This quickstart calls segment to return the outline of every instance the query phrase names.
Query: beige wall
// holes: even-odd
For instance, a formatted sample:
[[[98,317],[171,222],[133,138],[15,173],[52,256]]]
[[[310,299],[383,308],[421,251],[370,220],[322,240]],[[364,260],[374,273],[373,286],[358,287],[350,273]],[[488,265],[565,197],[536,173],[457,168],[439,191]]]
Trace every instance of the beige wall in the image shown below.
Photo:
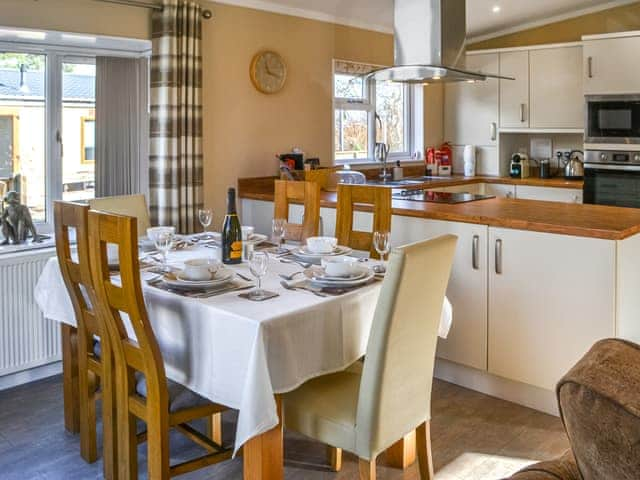
[[[534,45],[540,44],[579,41],[583,35],[610,33],[640,29],[640,1],[632,4],[603,11],[555,23],[476,43],[470,46],[469,49],[487,49]]]
[[[290,151],[293,146],[300,146],[308,156],[319,157],[324,165],[330,164],[332,157],[332,59],[336,58],[387,65],[393,61],[393,44],[391,35],[383,34],[294,17],[223,5],[214,5],[215,20],[205,23],[203,35],[204,101],[204,167],[205,203],[213,208],[218,222],[224,213],[226,188],[235,185],[238,177],[273,175],[277,170],[276,154]],[[253,55],[261,49],[273,49],[283,56],[288,66],[288,79],[283,91],[274,95],[264,95],[255,90],[249,79],[249,65]]]
[[[147,9],[136,8],[87,0],[0,0],[0,26],[30,28],[80,33],[86,33],[142,39],[150,39],[150,18]]]

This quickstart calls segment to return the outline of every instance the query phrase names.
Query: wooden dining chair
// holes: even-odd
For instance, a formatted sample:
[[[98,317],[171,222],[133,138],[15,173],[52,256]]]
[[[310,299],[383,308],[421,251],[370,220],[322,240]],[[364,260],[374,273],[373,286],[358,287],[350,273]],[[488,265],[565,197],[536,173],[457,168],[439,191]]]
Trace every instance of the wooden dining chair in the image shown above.
[[[141,194],[134,194],[132,195],[113,196],[107,197],[97,198],[89,200],[89,207],[94,210],[123,215],[131,216],[137,218],[137,226],[139,234],[145,236],[147,230],[151,225],[149,210],[147,204],[145,195]]]
[[[113,352],[115,372],[119,477],[123,479],[136,479],[138,474],[136,428],[137,418],[147,425],[148,479],[163,480],[231,458],[231,450],[223,447],[221,442],[204,435],[187,423],[193,420],[220,414],[226,407],[212,403],[188,389],[167,379],[163,359],[147,313],[142,292],[137,244],[137,221],[133,217],[89,211],[89,238],[91,266],[98,308],[98,317],[108,332]],[[201,457],[170,466],[169,447],[169,428],[174,428],[209,452]],[[109,270],[107,255],[107,244],[116,245],[119,253],[120,282],[114,283]],[[129,339],[127,325],[134,332],[136,340]]]
[[[285,427],[330,445],[356,454],[359,458],[360,480],[376,479],[375,461],[378,455],[417,428],[417,448],[421,480],[434,479],[430,445],[430,405],[436,346],[443,301],[448,282],[457,240],[452,234],[441,237],[394,249],[391,253],[388,268],[377,303],[362,371],[354,369],[313,379],[292,392],[283,395],[284,421]]]
[[[318,182],[298,181],[289,181],[275,180],[275,205],[274,218],[289,219],[289,206],[291,202],[298,202],[304,204],[304,215],[302,224],[298,224],[288,223],[286,230],[286,240],[305,242],[307,238],[318,235],[320,219],[320,186]]]
[[[103,455],[106,479],[114,478],[110,468],[115,450],[114,435],[115,419],[113,415],[113,401],[110,375],[110,369],[104,369],[105,362],[110,362],[108,341],[103,334],[94,311],[95,297],[90,266],[88,235],[88,205],[57,201],[54,204],[54,216],[56,247],[60,270],[74,309],[77,328],[63,324],[63,383],[65,420],[69,430],[80,432],[80,449],[82,458],[91,464],[97,460],[96,401],[102,396],[103,432]],[[72,238],[70,234],[73,229],[75,233],[75,249],[72,249]],[[97,389],[99,378],[101,382],[101,391]]]
[[[348,246],[354,249],[369,251],[372,258],[380,258],[373,245],[373,231],[383,231],[389,232],[391,227],[392,205],[391,189],[383,187],[372,186],[346,185],[340,184],[337,191],[338,195],[336,218],[336,236],[338,240],[338,244]],[[354,230],[354,214],[356,205],[368,207],[373,210],[373,230],[368,232]]]

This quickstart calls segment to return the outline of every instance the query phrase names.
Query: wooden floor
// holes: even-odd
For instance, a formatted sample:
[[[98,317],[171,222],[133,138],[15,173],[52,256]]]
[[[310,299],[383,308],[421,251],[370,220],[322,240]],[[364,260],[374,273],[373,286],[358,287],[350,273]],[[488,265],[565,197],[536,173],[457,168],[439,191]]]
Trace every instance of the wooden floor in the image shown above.
[[[436,480],[486,480],[501,479],[535,460],[550,459],[563,453],[568,443],[559,419],[513,404],[477,393],[445,382],[436,382],[434,386],[432,422],[433,455],[437,473]],[[60,377],[54,377],[34,383],[0,392],[0,480],[39,480],[43,479],[80,480],[101,479],[101,460],[92,465],[86,464],[79,456],[78,437],[64,432],[62,413],[62,386]],[[287,434],[285,440],[286,480],[353,480],[357,479],[355,457],[345,454],[343,470],[339,474],[329,473],[324,465],[324,446],[293,434]],[[180,478],[185,479],[242,480],[242,466],[240,458]],[[172,463],[201,452],[182,438],[178,433],[171,437]],[[378,463],[378,478],[382,480],[414,480],[418,478],[416,469],[412,467],[404,472],[385,467],[381,459]],[[231,414],[225,417],[225,441],[230,443],[233,435],[235,416]],[[144,446],[140,446],[140,456],[144,459]]]

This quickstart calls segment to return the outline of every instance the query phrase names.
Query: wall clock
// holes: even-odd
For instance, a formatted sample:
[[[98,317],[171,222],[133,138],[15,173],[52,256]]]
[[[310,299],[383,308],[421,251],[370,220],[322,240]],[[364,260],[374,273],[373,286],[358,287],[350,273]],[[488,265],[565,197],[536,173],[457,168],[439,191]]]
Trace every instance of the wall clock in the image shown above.
[[[259,91],[266,94],[273,94],[279,92],[285,85],[287,74],[287,68],[283,59],[278,53],[271,51],[264,51],[254,55],[250,68],[250,74],[251,80],[255,88]]]

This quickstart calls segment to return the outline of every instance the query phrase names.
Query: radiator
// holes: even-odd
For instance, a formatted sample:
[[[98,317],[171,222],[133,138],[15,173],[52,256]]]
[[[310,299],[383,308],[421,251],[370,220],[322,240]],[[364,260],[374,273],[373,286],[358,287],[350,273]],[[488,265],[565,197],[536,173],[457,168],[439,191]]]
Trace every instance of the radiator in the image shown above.
[[[57,361],[61,359],[60,336],[60,327],[58,323],[45,319],[35,302],[33,292],[39,276],[48,259],[55,255],[55,251],[50,249],[22,253],[18,255],[0,255],[0,377]]]

